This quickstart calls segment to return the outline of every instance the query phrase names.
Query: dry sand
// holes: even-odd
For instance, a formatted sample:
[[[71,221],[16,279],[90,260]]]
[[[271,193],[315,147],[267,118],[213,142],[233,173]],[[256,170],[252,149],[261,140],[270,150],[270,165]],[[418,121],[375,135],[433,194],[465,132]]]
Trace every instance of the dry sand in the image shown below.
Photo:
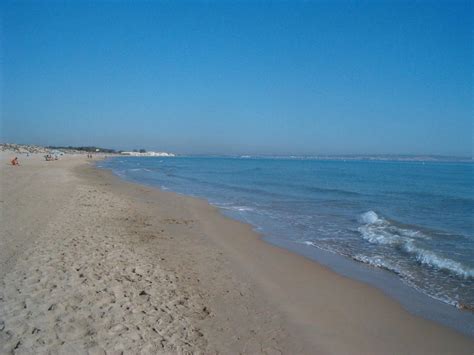
[[[59,161],[47,162],[38,157],[21,158],[22,167],[8,166],[3,155],[0,160],[1,215],[0,260],[2,282],[0,296],[0,353],[145,353],[172,353],[401,354],[473,354],[474,341],[447,328],[411,315],[381,292],[364,284],[342,277],[304,258],[262,242],[249,226],[224,217],[214,208],[203,201],[120,181],[108,172],[93,168],[83,156],[66,157]]]

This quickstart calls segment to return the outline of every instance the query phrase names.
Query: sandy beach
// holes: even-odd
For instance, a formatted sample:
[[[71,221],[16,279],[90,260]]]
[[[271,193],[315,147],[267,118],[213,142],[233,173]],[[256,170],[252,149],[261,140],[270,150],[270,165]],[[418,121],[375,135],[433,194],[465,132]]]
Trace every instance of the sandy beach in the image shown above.
[[[3,153],[0,163],[1,222],[0,243],[0,353],[129,354],[181,353],[348,354],[473,354],[474,340],[445,327],[409,314],[397,303],[375,288],[341,276],[307,259],[263,242],[250,226],[227,218],[205,201],[122,181],[107,171],[98,169],[82,155],[63,157],[60,161],[47,162],[40,156],[20,157],[20,168],[7,165],[8,154]]]

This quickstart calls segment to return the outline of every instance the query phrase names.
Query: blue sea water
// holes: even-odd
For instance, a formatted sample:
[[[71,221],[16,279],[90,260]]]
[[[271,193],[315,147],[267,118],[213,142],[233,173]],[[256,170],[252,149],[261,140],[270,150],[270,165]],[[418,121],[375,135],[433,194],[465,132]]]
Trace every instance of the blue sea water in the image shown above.
[[[474,203],[473,164],[468,162],[426,162],[317,160],[293,158],[243,158],[201,157],[151,158],[119,157],[103,161],[99,165],[128,180],[203,198],[235,218],[248,222],[264,235],[299,244],[300,248],[324,250],[393,273],[406,284],[433,298],[452,305],[474,306]]]

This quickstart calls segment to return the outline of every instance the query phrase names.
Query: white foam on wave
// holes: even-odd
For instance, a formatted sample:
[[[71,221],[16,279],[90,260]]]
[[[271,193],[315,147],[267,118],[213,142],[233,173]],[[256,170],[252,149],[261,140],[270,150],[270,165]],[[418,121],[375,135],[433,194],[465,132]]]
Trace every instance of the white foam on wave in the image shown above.
[[[359,221],[366,224],[359,227],[358,230],[363,238],[369,242],[375,244],[396,247],[414,256],[420,264],[448,271],[463,278],[474,278],[474,269],[468,267],[457,261],[441,256],[434,252],[421,247],[417,245],[417,240],[422,239],[431,239],[421,232],[397,227],[393,225],[388,221],[379,217],[374,211],[370,211],[363,214],[359,217]],[[377,262],[383,263],[380,259],[375,260],[369,260],[366,262],[378,267]]]
[[[237,210],[242,212],[245,211],[253,211],[253,208],[247,207],[236,207]]]
[[[371,257],[359,254],[352,257],[357,261],[373,266],[385,269],[394,272],[400,276],[402,281],[409,286],[430,297],[437,300],[454,306],[458,306],[458,301],[456,300],[441,294],[427,290],[416,283],[412,275],[406,270],[401,269],[396,265],[386,260],[381,256],[373,256]]]
[[[330,248],[318,243],[316,243],[312,241],[306,241],[302,240],[304,241],[296,241],[296,243],[303,244],[307,246],[314,247],[327,252],[334,254],[339,254],[338,252]],[[330,238],[319,238],[318,241],[325,240],[333,240]]]
[[[385,230],[384,226],[365,225],[358,228],[359,231],[364,239],[371,243],[375,244],[390,245],[397,245],[403,243],[403,238],[398,235],[395,235]]]
[[[381,218],[373,211],[369,211],[359,216],[359,222],[365,224],[357,229],[361,234],[364,239],[371,243],[377,244],[390,245],[395,245],[399,244],[403,242],[403,237],[397,234],[390,231],[389,224],[385,219]]]
[[[241,212],[253,211],[254,209],[249,207],[243,206],[232,206],[227,208],[229,209]]]
[[[236,211],[243,212],[247,212],[254,211],[254,208],[253,208],[246,206],[237,206],[223,203],[221,204],[216,204],[217,207],[223,209]]]
[[[459,262],[439,255],[433,252],[416,246],[413,241],[409,241],[403,245],[404,249],[408,252],[415,255],[416,258],[419,263],[440,269],[445,270],[452,272],[465,279],[474,278],[474,269],[466,266]]]
[[[374,224],[383,223],[383,220],[379,218],[379,216],[373,211],[369,211],[359,216],[359,220],[361,223],[370,224]]]
[[[152,170],[145,168],[131,168],[133,169],[128,169],[128,171],[136,172],[139,171],[153,172]]]
[[[401,270],[398,266],[391,263],[385,259],[381,256],[375,256],[371,257],[360,254],[356,254],[353,258],[358,261],[367,264],[380,268],[383,268],[392,271],[405,277],[410,277],[406,273]]]

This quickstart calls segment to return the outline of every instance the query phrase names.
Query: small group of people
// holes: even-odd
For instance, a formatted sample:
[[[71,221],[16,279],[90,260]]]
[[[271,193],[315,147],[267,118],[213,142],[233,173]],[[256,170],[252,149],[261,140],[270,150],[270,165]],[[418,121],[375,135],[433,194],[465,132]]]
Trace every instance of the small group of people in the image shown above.
[[[87,158],[92,159],[93,157],[93,155],[89,153],[87,154]]]
[[[11,164],[14,166],[20,166],[19,162],[18,157],[16,157],[11,160]]]
[[[46,161],[49,161],[58,160],[58,157],[56,156],[50,155],[52,154],[48,154],[44,156]]]

